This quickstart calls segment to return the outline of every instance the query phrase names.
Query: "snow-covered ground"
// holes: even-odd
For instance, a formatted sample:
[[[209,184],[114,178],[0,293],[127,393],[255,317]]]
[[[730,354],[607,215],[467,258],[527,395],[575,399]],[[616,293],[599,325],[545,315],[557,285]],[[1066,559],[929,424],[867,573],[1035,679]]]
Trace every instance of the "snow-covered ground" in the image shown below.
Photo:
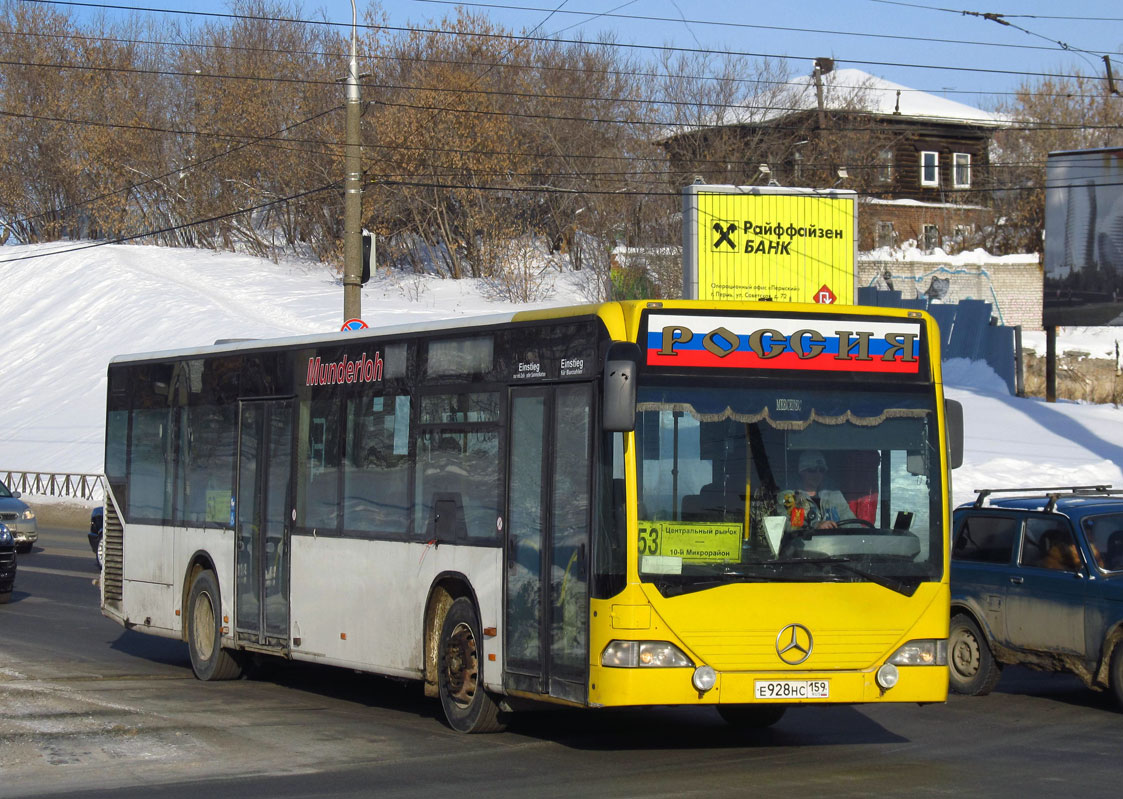
[[[219,338],[267,338],[338,330],[342,320],[342,287],[335,274],[323,266],[296,261],[277,264],[249,256],[142,246],[108,246],[78,249],[74,244],[0,247],[0,328],[3,344],[0,398],[0,471],[101,472],[106,364],[113,355],[208,344]],[[967,460],[954,476],[955,501],[968,501],[976,488],[1110,483],[1123,486],[1123,410],[1108,406],[1046,402],[1009,396],[1002,381],[986,365],[953,360],[945,365],[949,396],[965,404]],[[479,283],[379,273],[362,290],[363,318],[371,325],[493,313],[513,307],[485,296],[486,288]],[[1100,357],[1114,357],[1115,329],[1061,329],[1061,349],[1079,349]],[[587,302],[581,283],[570,274],[556,273],[547,305]]]

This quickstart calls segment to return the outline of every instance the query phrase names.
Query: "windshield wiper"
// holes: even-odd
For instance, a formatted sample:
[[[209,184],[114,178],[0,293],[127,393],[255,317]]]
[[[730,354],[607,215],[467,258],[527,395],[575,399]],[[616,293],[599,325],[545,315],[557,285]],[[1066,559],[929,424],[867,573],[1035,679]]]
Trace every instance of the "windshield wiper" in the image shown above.
[[[728,569],[719,574],[679,575],[646,575],[659,589],[664,596],[672,596],[699,591],[730,584],[736,582],[769,582],[773,580],[772,576],[753,575]]]
[[[916,591],[919,585],[919,581],[904,580],[892,577],[871,573],[852,565],[850,558],[839,556],[810,558],[792,558],[770,561],[762,561],[761,564],[792,565],[837,565],[843,570],[870,582],[906,596],[912,596]]]
[[[648,575],[666,597],[729,584],[733,582],[785,582],[798,580],[779,574],[750,574],[732,569],[727,569],[718,574],[680,575]],[[800,565],[837,566],[842,570],[862,579],[906,596],[913,596],[919,585],[919,580],[905,580],[868,572],[851,564],[851,558],[839,556],[746,561],[740,565],[754,567]]]

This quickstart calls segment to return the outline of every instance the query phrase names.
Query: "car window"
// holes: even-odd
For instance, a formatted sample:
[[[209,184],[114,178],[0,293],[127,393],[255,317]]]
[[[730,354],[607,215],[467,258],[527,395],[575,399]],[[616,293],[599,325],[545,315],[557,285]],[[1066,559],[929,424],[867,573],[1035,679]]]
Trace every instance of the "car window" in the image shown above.
[[[1083,519],[1082,524],[1086,539],[1098,566],[1109,571],[1123,571],[1123,514],[1106,514]]]
[[[954,543],[952,556],[954,560],[993,563],[1010,563],[1019,522],[1016,518],[987,515],[973,516],[967,516],[959,530]]]
[[[0,498],[7,498],[12,496],[11,492],[3,481],[0,481]]]
[[[1080,560],[1072,533],[1066,522],[1060,519],[1042,518],[1032,518],[1027,520],[1024,531],[1021,555],[1021,564],[1025,566],[1063,571],[1077,571],[1080,566]]]

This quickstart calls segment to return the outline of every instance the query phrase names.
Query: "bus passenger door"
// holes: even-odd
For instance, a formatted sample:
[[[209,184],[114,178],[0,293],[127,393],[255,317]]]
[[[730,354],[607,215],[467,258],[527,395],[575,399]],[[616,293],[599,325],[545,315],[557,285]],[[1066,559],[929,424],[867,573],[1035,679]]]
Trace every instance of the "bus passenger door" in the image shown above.
[[[291,472],[293,405],[291,400],[242,401],[240,408],[238,475],[236,491],[236,594],[235,613],[237,638],[243,642],[264,646],[283,647],[289,644],[289,535],[291,528]]]
[[[592,390],[588,383],[561,386],[513,389],[511,393],[511,431],[509,436],[506,595],[506,667],[509,687],[583,703],[586,698],[588,647],[588,567],[591,500]]]

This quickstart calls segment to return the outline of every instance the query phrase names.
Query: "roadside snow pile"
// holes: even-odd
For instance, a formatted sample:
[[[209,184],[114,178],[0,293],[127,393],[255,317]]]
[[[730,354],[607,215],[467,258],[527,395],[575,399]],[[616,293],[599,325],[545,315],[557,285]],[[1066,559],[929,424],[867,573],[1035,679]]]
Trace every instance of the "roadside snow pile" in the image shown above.
[[[1003,381],[984,363],[955,359],[944,364],[945,395],[964,404],[965,464],[953,473],[953,500],[957,504],[974,500],[976,490],[988,488],[1046,487],[1106,484],[1123,487],[1123,410],[1109,405],[1095,405],[1070,402],[1047,403],[1040,398],[1022,398],[1010,395]]]
[[[1009,395],[1009,389],[1004,379],[995,372],[991,366],[984,361],[974,361],[964,358],[952,358],[944,361],[942,365],[942,374],[945,385],[966,389],[971,389],[979,392],[1000,395]]]
[[[296,260],[277,263],[248,255],[148,246],[90,246],[79,243],[0,247],[0,322],[4,345],[4,393],[0,408],[0,470],[82,473],[102,472],[107,363],[116,355],[210,345],[224,338],[270,338],[338,331],[342,322],[342,285],[336,273],[326,265]],[[485,297],[493,288],[477,280],[446,280],[424,275],[378,272],[362,290],[363,317],[372,327],[582,302],[582,273],[557,273],[549,302],[514,305]]]

